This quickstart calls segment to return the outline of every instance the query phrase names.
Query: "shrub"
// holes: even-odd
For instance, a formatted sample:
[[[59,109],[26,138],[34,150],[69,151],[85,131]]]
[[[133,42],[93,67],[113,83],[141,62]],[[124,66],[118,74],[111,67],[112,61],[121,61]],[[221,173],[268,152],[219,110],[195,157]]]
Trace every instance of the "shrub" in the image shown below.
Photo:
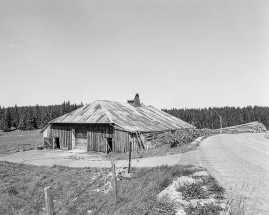
[[[199,202],[196,207],[190,206],[185,209],[186,213],[189,215],[219,215],[220,213],[223,209],[218,205],[212,204],[214,203],[201,205]]]
[[[188,183],[190,184],[185,184],[181,186],[178,187],[177,191],[182,193],[183,199],[187,200],[192,199],[204,199],[208,197],[208,194],[206,190],[202,187],[200,183]]]

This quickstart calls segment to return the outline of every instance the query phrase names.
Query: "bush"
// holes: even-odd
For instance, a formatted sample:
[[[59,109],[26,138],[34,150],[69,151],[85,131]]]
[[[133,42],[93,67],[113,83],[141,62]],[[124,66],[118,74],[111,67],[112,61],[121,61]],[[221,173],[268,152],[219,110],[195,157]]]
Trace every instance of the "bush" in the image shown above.
[[[219,215],[220,213],[223,209],[219,206],[212,203],[210,204],[201,205],[199,202],[196,207],[190,206],[185,209],[186,213],[189,215]]]
[[[187,200],[194,199],[203,199],[208,198],[208,192],[202,187],[200,183],[190,183],[178,187],[177,191],[182,193],[183,199]]]

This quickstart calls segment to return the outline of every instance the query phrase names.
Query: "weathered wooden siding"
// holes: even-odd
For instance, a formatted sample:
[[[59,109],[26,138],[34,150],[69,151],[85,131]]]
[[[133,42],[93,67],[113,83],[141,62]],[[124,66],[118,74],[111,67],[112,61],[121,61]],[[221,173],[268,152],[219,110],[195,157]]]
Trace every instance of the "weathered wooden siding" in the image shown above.
[[[129,141],[129,134],[128,132],[115,129],[114,130],[114,134],[113,151],[116,152],[124,152],[128,151]]]
[[[87,150],[90,151],[99,151],[106,152],[107,148],[107,138],[113,138],[113,128],[111,125],[105,124],[51,124],[50,138],[51,137],[59,137],[60,145],[61,148],[65,148],[72,149],[72,128],[75,133],[77,129],[78,130],[87,130],[87,139],[88,145]]]
[[[117,126],[114,126],[114,140],[115,142],[113,146],[115,150],[113,151],[118,152],[128,152],[129,150],[129,143],[132,142],[132,151],[139,151],[140,149],[137,139],[136,135],[134,134],[130,134],[129,132],[125,131],[121,128]]]
[[[72,136],[74,138],[74,134],[72,135],[72,129],[75,132],[81,130],[87,130],[87,150],[92,151],[107,152],[107,138],[112,138],[112,148],[113,152],[129,152],[129,146],[130,140],[132,143],[132,151],[138,151],[142,149],[139,143],[135,134],[130,134],[129,132],[125,131],[121,128],[116,126],[112,127],[111,125],[107,124],[51,124],[51,127],[49,137],[59,137],[60,145],[60,149],[65,148],[72,149]]]
[[[46,138],[50,136],[50,132],[51,126],[50,125],[48,126],[47,127],[43,132],[43,138]]]
[[[72,126],[67,124],[51,124],[50,135],[49,137],[57,137],[59,138],[60,146],[61,149],[64,148],[72,149],[72,143],[71,132]]]
[[[88,147],[88,151],[95,151],[106,152],[107,148],[107,138],[113,138],[113,128],[111,125],[107,125],[97,124],[98,125],[94,125],[88,126]]]

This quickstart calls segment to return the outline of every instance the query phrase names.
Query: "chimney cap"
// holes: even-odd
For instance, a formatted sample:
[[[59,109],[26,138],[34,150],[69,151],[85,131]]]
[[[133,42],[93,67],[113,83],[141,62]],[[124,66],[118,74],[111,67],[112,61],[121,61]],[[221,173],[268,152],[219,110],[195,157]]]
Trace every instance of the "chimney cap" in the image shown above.
[[[128,99],[127,102],[129,104],[135,107],[141,107],[139,96],[139,94],[137,93],[135,94],[131,94]]]
[[[130,94],[127,100],[128,101],[134,101],[136,97],[139,98],[139,94],[137,93],[133,93],[131,94]]]

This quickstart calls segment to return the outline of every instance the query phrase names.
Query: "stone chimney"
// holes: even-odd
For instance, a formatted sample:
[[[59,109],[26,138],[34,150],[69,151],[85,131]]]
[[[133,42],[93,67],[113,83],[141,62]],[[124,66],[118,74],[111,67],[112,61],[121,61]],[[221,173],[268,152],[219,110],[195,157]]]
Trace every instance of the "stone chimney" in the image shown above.
[[[137,93],[135,94],[131,94],[128,99],[127,102],[129,104],[130,104],[135,107],[141,107],[139,96],[139,94]]]

